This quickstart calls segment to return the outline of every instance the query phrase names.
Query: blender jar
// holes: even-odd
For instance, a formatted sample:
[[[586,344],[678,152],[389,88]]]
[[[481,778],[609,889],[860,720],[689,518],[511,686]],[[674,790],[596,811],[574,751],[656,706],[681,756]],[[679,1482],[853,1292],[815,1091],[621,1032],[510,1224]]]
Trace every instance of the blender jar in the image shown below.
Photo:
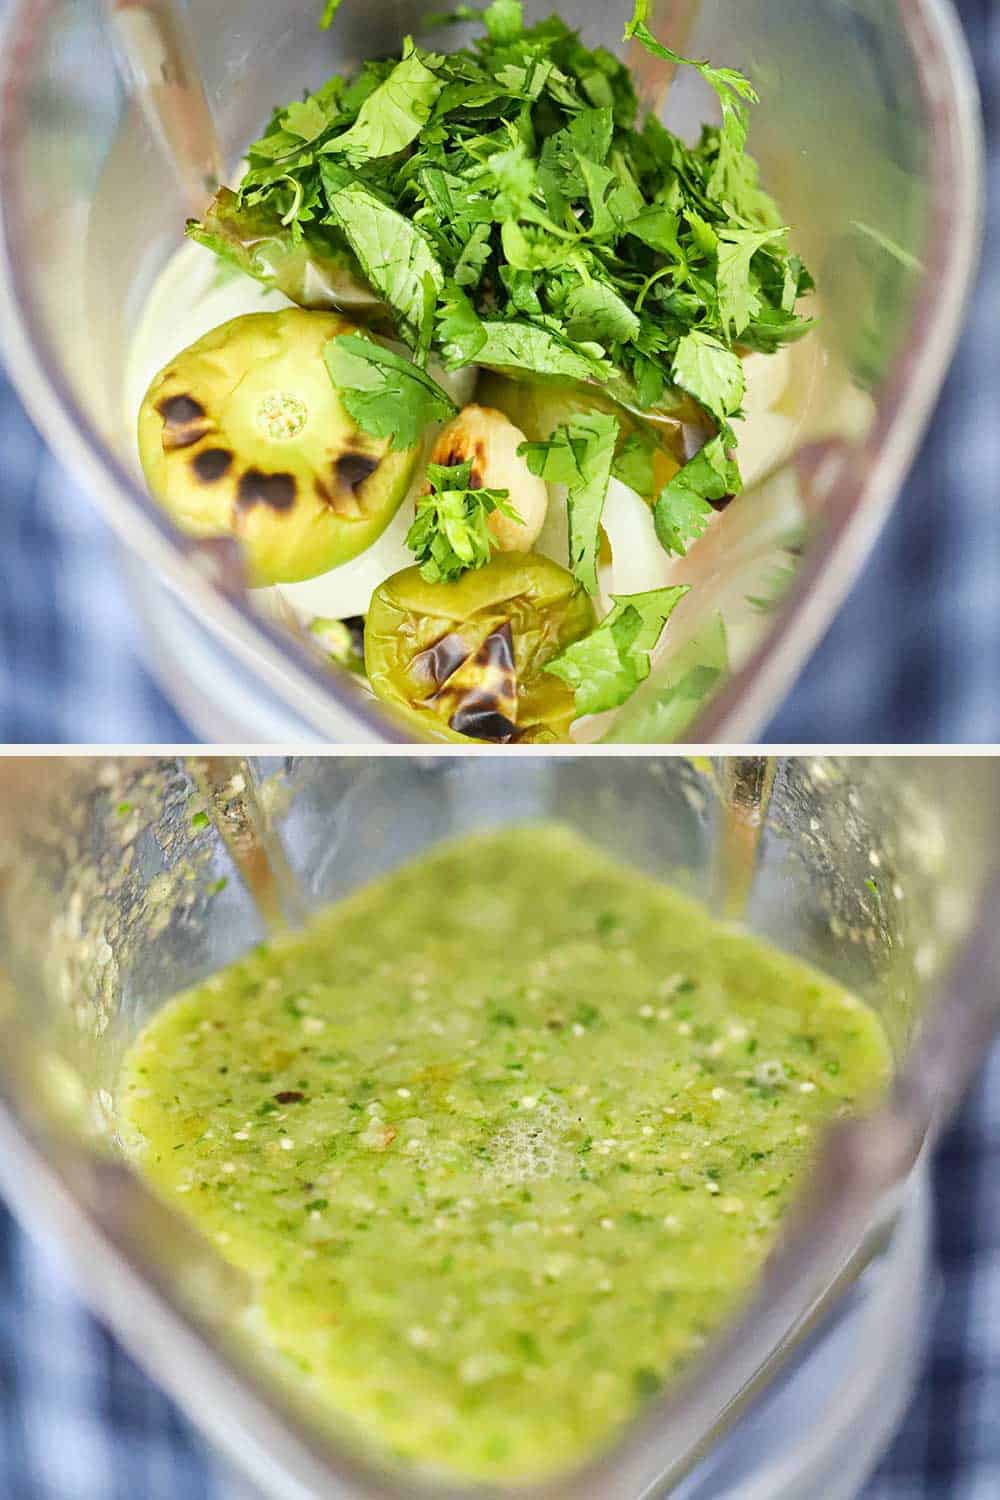
[[[650,678],[599,733],[624,743],[751,738],[780,697],[852,580],[878,531],[943,380],[974,266],[982,196],[977,102],[968,55],[947,0],[827,0],[801,8],[776,0],[660,0],[649,19],[660,35],[691,53],[746,69],[760,88],[749,141],[818,281],[820,324],[800,348],[811,352],[793,384],[802,404],[795,438],[683,559],[677,577],[694,585],[673,616],[668,643]],[[128,354],[148,292],[182,237],[184,218],[205,205],[205,182],[221,164],[230,172],[274,105],[419,33],[423,0],[344,5],[330,33],[317,33],[318,0],[189,0],[12,0],[0,52],[0,334],[12,374],[47,439],[93,494],[117,532],[155,671],[202,738],[217,742],[377,741],[412,737],[349,674],[331,668],[257,609],[219,550],[184,539],[144,490],[123,395]],[[634,59],[644,97],[681,133],[695,132],[714,104],[701,80],[683,75],[668,92],[663,67],[644,55]],[[563,0],[556,8],[592,43],[618,50],[626,8]],[[135,92],[127,96],[114,64],[111,36],[117,36]],[[546,13],[547,0],[530,0],[528,19]]]
[[[145,1019],[174,992],[219,968],[276,926],[408,859],[444,836],[541,817],[560,819],[638,868],[664,878],[846,982],[882,1015],[897,1063],[892,1093],[873,1115],[834,1127],[749,1304],[611,1449],[577,1473],[516,1492],[549,1500],[633,1500],[681,1485],[690,1500],[721,1491],[704,1474],[726,1475],[735,1460],[722,1439],[744,1407],[750,1422],[815,1387],[805,1366],[782,1391],[774,1382],[815,1324],[853,1298],[866,1302],[856,1334],[841,1336],[839,1376],[831,1399],[812,1403],[798,1444],[751,1442],[772,1463],[764,1477],[721,1493],[742,1499],[850,1495],[902,1407],[917,1361],[927,1233],[918,1164],[937,1126],[977,1063],[996,1024],[1000,934],[992,872],[1000,803],[1000,784],[993,761],[817,759],[718,761],[493,756],[464,758],[118,761],[9,760],[0,764],[0,922],[5,960],[0,976],[0,1179],[18,1213],[59,1236],[95,1306],[197,1422],[274,1496],[502,1496],[503,1489],[445,1488],[394,1474],[278,1381],[266,1376],[240,1331],[247,1290],[239,1276],[123,1163],[115,1141],[115,1092],[122,1053]]]

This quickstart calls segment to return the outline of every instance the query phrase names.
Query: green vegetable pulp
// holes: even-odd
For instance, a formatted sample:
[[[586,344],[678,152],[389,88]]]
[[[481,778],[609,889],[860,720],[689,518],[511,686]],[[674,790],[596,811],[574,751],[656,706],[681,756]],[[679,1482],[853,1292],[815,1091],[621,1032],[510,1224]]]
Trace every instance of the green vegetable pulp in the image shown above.
[[[889,1077],[889,1050],[877,1017],[825,975],[739,931],[554,824],[478,836],[442,846],[321,914],[304,933],[266,946],[166,1006],[141,1033],[126,1061],[121,1098],[123,1134],[141,1170],[253,1280],[255,1334],[270,1357],[395,1460],[452,1475],[521,1480],[574,1465],[610,1440],[649,1396],[686,1364],[751,1287],[826,1121],[876,1094]]]

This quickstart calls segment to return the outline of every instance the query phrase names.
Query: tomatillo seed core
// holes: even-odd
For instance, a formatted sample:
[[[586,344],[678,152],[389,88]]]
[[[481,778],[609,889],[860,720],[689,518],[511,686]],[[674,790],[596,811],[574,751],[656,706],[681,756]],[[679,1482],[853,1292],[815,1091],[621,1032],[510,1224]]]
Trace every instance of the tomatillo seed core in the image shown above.
[[[268,394],[261,400],[256,415],[256,426],[263,436],[275,441],[285,441],[293,439],[301,433],[308,419],[308,411],[304,403],[296,396],[286,392],[275,391]]]

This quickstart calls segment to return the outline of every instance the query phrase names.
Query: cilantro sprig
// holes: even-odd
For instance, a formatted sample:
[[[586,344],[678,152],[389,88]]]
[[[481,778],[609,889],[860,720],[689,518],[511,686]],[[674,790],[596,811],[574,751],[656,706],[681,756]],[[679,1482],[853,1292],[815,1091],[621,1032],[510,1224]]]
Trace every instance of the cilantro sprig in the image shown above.
[[[421,576],[429,583],[452,581],[468,570],[481,567],[488,562],[495,543],[487,526],[488,516],[496,511],[520,524],[522,518],[508,500],[508,490],[471,488],[472,460],[458,465],[428,464],[429,492],[417,498],[415,518],[405,540],[420,564]]]
[[[362,350],[336,339],[327,364],[357,422],[400,447],[449,414],[450,400],[425,371],[432,354],[451,370],[474,362],[516,375],[598,386],[635,410],[671,410],[683,396],[699,404],[723,446],[703,464],[687,468],[657,504],[658,534],[673,551],[688,540],[722,479],[739,488],[731,456],[743,393],[742,351],[772,352],[811,326],[797,311],[798,299],[813,286],[807,270],[788,248],[788,232],[746,149],[748,113],[757,93],[742,73],[678,55],[648,30],[646,0],[637,0],[624,35],[671,65],[694,67],[720,100],[721,119],[688,145],[652,116],[640,116],[629,69],[603,48],[591,49],[557,16],[526,28],[519,0],[495,0],[481,12],[464,3],[437,22],[481,20],[485,33],[470,47],[432,53],[406,38],[399,58],[366,62],[354,78],[333,77],[316,92],[277,111],[248,154],[248,168],[236,195],[225,194],[191,234],[306,305],[336,297],[350,278],[378,300],[371,331],[394,334],[410,350],[415,366],[371,342]],[[590,587],[594,530],[591,503],[575,563]],[[329,0],[322,21],[331,22],[339,0]]]

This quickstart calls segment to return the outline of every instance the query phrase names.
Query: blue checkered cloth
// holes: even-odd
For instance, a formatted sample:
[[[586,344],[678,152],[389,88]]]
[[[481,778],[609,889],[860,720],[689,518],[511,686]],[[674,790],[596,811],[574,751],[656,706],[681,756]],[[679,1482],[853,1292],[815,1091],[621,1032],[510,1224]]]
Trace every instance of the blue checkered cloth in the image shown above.
[[[1000,370],[995,343],[1000,320],[1000,146],[996,113],[1000,91],[1000,13],[986,0],[963,0],[960,7],[977,60],[991,146],[988,251],[977,295],[976,310],[915,470],[860,582],[767,733],[774,741],[1000,741]],[[192,738],[144,669],[108,534],[76,487],[46,454],[0,374],[0,739],[7,742],[181,742]],[[242,1500],[246,1493],[187,1423],[78,1303],[55,1250],[27,1240],[0,1207],[0,1500]],[[868,1489],[865,1500],[996,1500],[1000,1495],[1000,1142],[1000,1056],[995,1054],[940,1147],[935,1164],[936,1254],[943,1285],[924,1377],[898,1437]]]

